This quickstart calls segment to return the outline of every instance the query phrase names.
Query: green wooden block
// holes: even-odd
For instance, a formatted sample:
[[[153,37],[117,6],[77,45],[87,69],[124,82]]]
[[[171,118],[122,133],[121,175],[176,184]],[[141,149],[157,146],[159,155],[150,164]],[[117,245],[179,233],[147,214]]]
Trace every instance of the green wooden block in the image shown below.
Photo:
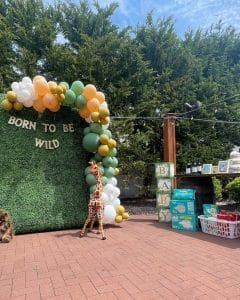
[[[173,179],[171,178],[157,178],[157,192],[172,192],[174,185]]]

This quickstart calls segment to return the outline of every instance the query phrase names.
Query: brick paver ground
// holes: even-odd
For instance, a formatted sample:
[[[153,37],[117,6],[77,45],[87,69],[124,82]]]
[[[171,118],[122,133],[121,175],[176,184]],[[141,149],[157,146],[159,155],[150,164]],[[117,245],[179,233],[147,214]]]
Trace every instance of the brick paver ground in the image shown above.
[[[106,228],[107,240],[102,241],[98,235],[90,234],[85,238],[79,239],[79,230],[72,230],[22,235],[16,236],[10,244],[0,244],[0,299],[24,300],[53,299],[60,300],[74,299],[78,300],[85,299],[95,300],[100,299],[108,300],[115,299],[202,299],[240,299],[240,239],[230,240],[212,236],[199,232],[195,233],[175,231],[171,229],[170,224],[158,224],[154,215],[132,217],[120,226],[110,226]]]

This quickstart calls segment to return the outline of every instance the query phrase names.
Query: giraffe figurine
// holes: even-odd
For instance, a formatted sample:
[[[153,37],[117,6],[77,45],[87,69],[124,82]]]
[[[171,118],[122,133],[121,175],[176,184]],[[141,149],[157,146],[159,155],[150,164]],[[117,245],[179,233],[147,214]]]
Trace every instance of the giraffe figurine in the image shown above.
[[[90,166],[90,172],[96,176],[96,188],[90,197],[90,200],[88,206],[88,216],[82,229],[80,235],[82,238],[85,234],[87,225],[91,220],[90,231],[93,231],[93,227],[96,216],[98,217],[99,225],[97,233],[101,233],[102,235],[102,240],[106,240],[105,234],[103,228],[103,213],[104,207],[103,203],[101,199],[103,187],[101,175],[99,167],[100,163],[97,164],[94,160],[89,162]]]

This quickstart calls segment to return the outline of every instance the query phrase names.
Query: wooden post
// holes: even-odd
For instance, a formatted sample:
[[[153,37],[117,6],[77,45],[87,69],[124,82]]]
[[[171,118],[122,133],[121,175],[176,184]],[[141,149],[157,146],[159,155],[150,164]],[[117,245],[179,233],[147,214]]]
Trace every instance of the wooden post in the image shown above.
[[[173,162],[174,164],[175,172],[174,172],[176,176],[176,142],[175,129],[175,125],[176,115],[173,113],[168,113],[164,118],[163,134],[164,146],[164,161],[167,162]],[[174,181],[174,185],[176,188],[176,178]]]

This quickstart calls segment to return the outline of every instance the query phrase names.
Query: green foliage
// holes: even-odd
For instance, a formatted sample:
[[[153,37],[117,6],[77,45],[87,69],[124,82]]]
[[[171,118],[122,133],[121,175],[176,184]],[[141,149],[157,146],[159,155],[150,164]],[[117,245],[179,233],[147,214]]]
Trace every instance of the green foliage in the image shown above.
[[[212,176],[212,180],[214,191],[215,200],[220,201],[221,201],[223,197],[222,194],[223,189],[222,186],[221,180],[217,179],[219,178],[213,177]]]
[[[229,192],[230,199],[236,201],[236,202],[240,202],[240,177],[236,177],[235,179],[229,182],[226,186],[226,188]]]
[[[0,110],[0,163],[1,167],[0,174],[1,179],[0,186],[0,206],[10,212],[17,233],[62,229],[76,227],[80,227],[83,223],[87,214],[88,190],[85,180],[84,170],[86,167],[88,159],[86,152],[82,147],[83,125],[79,117],[66,108],[62,108],[60,112],[56,113],[45,113],[42,115],[28,109],[17,113],[12,113],[15,117],[33,121],[37,123],[36,131],[23,128],[8,124],[10,113]],[[58,139],[60,147],[54,150],[49,150],[35,147],[35,138],[46,140]],[[45,132],[42,123],[55,124],[57,128],[56,133]],[[65,124],[74,123],[75,133],[69,133],[63,132],[62,126],[63,122]]]

